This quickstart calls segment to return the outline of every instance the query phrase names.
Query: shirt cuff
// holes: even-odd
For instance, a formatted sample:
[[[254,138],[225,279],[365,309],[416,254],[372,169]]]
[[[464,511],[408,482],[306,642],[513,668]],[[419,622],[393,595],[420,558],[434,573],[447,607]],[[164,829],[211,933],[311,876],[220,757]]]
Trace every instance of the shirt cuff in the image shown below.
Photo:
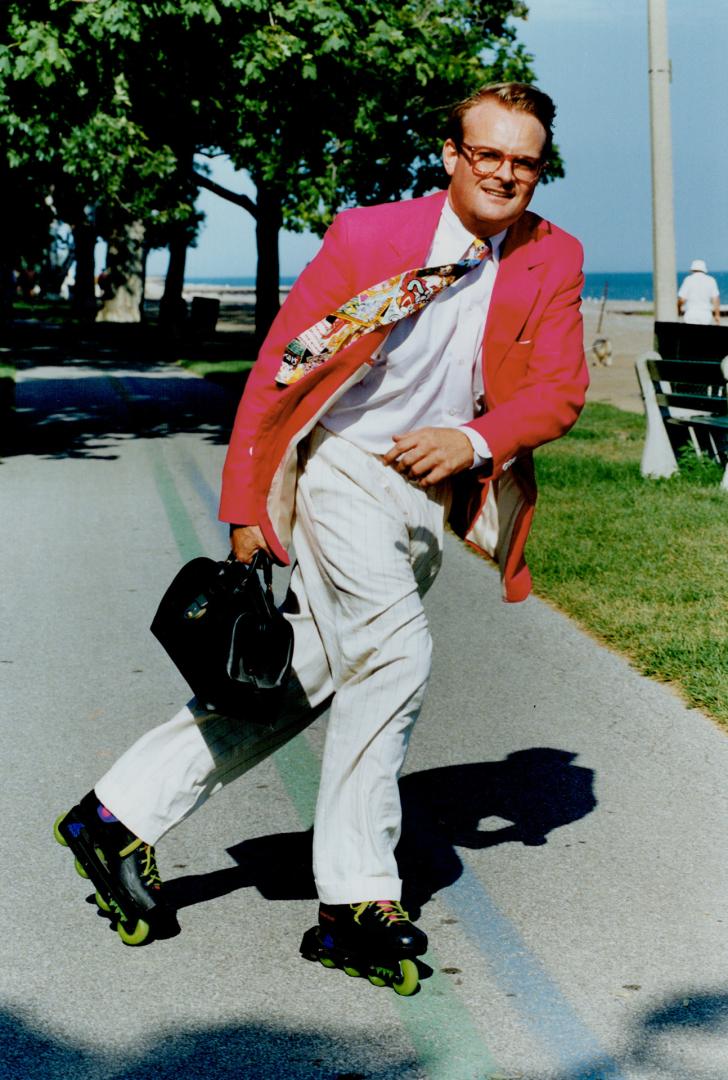
[[[470,427],[463,425],[457,429],[461,431],[468,437],[473,449],[474,459],[471,468],[480,468],[489,461],[492,461],[492,454],[488,444],[484,437]]]

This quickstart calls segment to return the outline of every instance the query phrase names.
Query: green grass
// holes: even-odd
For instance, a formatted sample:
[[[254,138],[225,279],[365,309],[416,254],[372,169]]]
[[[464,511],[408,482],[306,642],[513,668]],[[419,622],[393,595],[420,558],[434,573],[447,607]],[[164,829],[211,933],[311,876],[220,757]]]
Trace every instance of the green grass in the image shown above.
[[[19,299],[15,299],[13,303],[13,318],[20,320],[31,319],[43,323],[70,325],[76,325],[84,320],[72,309],[69,301],[60,299],[49,300],[43,299],[28,301]]]
[[[638,671],[676,686],[687,701],[728,725],[728,601],[725,588],[728,545],[728,494],[718,488],[720,469],[711,462],[690,458],[678,477],[659,481],[643,480],[639,470],[645,427],[643,417],[597,404],[587,407],[578,425],[567,437],[538,451],[539,506],[527,553],[537,593],[556,605],[603,641],[630,658]]]
[[[199,360],[180,358],[178,362],[181,366],[203,377],[207,377],[211,375],[237,375],[248,371],[253,367],[254,359],[234,359],[214,361]]]

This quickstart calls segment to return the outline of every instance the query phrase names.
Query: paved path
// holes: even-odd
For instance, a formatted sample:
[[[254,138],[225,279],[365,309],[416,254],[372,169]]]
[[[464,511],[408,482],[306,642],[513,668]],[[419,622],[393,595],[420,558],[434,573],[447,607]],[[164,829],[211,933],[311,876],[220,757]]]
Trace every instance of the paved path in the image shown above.
[[[84,899],[88,890],[50,834],[52,818],[86,790],[132,739],[176,709],[186,690],[147,629],[161,591],[182,561],[201,551],[223,555],[226,535],[215,519],[216,494],[231,406],[221,391],[181,372],[70,365],[20,373],[18,450],[0,463],[0,536],[3,584],[0,629],[0,688],[4,723],[2,964],[2,1074],[21,1080],[135,1080],[148,1077],[217,1080],[352,1080],[725,1080],[728,1073],[728,877],[726,870],[728,738],[699,713],[685,708],[667,689],[644,679],[542,602],[501,605],[496,574],[450,538],[442,574],[428,601],[437,651],[431,693],[414,737],[402,787],[409,840],[402,852],[413,903],[432,942],[429,977],[416,997],[406,1000],[298,959],[298,943],[315,912],[310,869],[310,828],[324,721],[207,805],[160,844],[160,866],[180,905],[180,935],[141,949],[126,948]]]

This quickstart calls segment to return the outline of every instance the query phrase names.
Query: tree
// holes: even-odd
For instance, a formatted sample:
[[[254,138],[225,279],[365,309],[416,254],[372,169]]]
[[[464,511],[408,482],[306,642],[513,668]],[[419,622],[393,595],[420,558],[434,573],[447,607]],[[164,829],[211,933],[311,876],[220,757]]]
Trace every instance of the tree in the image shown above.
[[[512,79],[532,82],[531,58],[517,42],[511,17],[526,17],[526,6],[516,0],[380,0],[362,5],[358,0],[291,0],[270,4],[254,0],[227,10],[227,20],[236,20],[243,5],[247,10],[247,31],[237,38],[224,20],[232,65],[240,78],[233,84],[234,108],[217,115],[209,149],[226,151],[236,166],[249,172],[257,190],[257,201],[224,190],[198,174],[198,183],[241,205],[255,217],[258,252],[256,288],[256,332],[261,338],[279,306],[278,235],[281,227],[322,233],[338,209],[353,203],[371,203],[421,193],[444,182],[439,159],[443,121],[450,105],[487,81]],[[551,173],[561,173],[557,162]]]
[[[0,44],[0,93],[9,105],[2,121],[12,167],[34,167],[81,235],[93,209],[96,224],[112,241],[120,296],[129,278],[139,277],[145,235],[168,236],[174,251],[165,298],[172,308],[181,289],[183,255],[196,226],[192,180],[238,203],[255,217],[258,254],[256,332],[262,337],[278,307],[280,228],[323,230],[341,206],[397,198],[410,191],[417,194],[443,182],[437,160],[443,119],[449,105],[489,79],[532,80],[531,59],[517,42],[512,20],[528,12],[518,0],[242,0],[12,0],[6,7],[4,44]],[[217,187],[191,165],[198,152],[228,155],[237,167],[248,171],[257,188],[255,201]]]
[[[138,318],[138,283],[143,255],[143,234],[152,220],[158,229],[165,223],[194,218],[187,160],[181,168],[173,149],[163,141],[153,142],[145,129],[145,117],[129,91],[138,69],[144,69],[144,44],[139,33],[138,9],[176,12],[180,5],[134,4],[105,0],[79,4],[53,0],[42,4],[34,0],[11,0],[4,12],[3,39],[0,43],[0,95],[4,104],[0,125],[7,152],[7,169],[33,171],[37,199],[41,201],[50,190],[59,212],[73,227],[76,240],[77,276],[76,298],[85,306],[96,307],[93,295],[93,249],[98,231],[104,231],[115,259],[111,280],[117,289],[107,308],[124,318]]]

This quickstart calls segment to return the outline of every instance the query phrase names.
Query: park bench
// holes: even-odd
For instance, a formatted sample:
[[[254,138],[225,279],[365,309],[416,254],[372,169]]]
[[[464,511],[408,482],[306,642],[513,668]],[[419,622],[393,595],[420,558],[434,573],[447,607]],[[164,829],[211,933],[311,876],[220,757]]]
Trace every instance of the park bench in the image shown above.
[[[654,478],[672,476],[678,469],[678,455],[684,446],[691,445],[699,456],[708,455],[724,468],[721,486],[728,491],[728,359],[679,359],[663,358],[658,352],[648,352],[635,362],[646,414],[647,430],[641,465],[642,476]]]
[[[658,353],[663,357],[679,360],[719,360],[728,355],[728,326],[715,324],[705,325],[687,324],[683,322],[655,321],[654,326],[654,346]]]

